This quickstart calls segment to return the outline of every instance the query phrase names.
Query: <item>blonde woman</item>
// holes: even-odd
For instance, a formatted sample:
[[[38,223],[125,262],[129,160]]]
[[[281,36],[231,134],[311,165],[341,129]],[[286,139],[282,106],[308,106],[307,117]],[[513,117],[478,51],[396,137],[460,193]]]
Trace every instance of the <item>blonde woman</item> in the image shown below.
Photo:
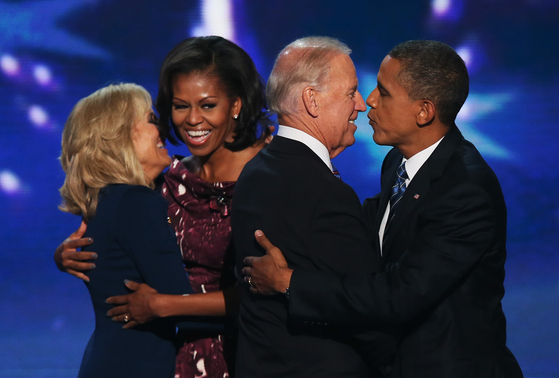
[[[181,254],[167,217],[168,204],[153,188],[153,181],[171,162],[158,129],[154,124],[150,94],[143,88],[133,84],[119,84],[103,88],[78,102],[70,114],[63,131],[61,161],[66,177],[64,184],[60,190],[63,201],[60,209],[81,216],[87,225],[86,235],[95,241],[84,249],[98,252],[95,269],[85,273],[91,280],[85,283],[90,293],[95,313],[95,330],[85,350],[78,377],[173,377],[175,367],[174,324],[163,318],[131,330],[122,329],[122,325],[105,316],[111,306],[105,303],[106,298],[116,293],[127,294],[123,281],[129,279],[147,284],[161,293],[174,294],[191,293],[191,288],[181,260]]]

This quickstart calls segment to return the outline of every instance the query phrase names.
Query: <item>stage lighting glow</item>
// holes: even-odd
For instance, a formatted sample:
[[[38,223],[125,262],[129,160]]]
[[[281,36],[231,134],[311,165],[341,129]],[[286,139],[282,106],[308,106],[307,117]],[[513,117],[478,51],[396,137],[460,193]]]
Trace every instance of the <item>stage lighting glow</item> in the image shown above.
[[[461,47],[456,49],[456,51],[464,61],[467,67],[468,67],[469,69],[472,64],[473,60],[473,56],[472,49],[468,47]]]
[[[11,194],[18,192],[21,188],[21,184],[19,178],[14,174],[7,170],[3,170],[5,171],[0,172],[0,187],[2,191],[6,193]]]
[[[41,107],[37,105],[32,105],[29,109],[28,113],[29,119],[32,123],[38,127],[43,127],[47,124],[48,120],[48,115],[46,111]]]
[[[438,16],[443,16],[450,10],[451,6],[451,0],[432,0],[431,6],[434,14]]]
[[[19,63],[13,56],[9,55],[3,55],[0,59],[0,66],[2,70],[6,75],[11,76],[17,75],[19,73],[20,67]]]
[[[204,0],[201,4],[203,24],[194,28],[193,35],[217,35],[227,39],[235,41],[234,34],[235,25],[233,15],[232,5],[230,0]]]
[[[36,80],[39,84],[43,85],[47,85],[51,82],[52,78],[52,76],[51,72],[49,68],[43,65],[36,65],[34,69],[33,73]]]

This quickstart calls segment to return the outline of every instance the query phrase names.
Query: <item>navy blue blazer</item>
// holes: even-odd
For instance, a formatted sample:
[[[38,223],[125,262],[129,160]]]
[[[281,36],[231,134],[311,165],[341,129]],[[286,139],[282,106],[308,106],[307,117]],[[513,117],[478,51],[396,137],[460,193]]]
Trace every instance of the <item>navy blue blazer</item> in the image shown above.
[[[175,325],[171,320],[160,319],[129,330],[122,329],[122,324],[113,321],[105,315],[112,306],[104,303],[109,296],[128,294],[124,282],[125,278],[147,284],[162,294],[183,294],[192,292],[183,264],[176,238],[167,220],[168,203],[156,192],[147,187],[122,184],[114,184],[103,188],[100,193],[98,206],[95,216],[90,220],[85,237],[93,237],[93,244],[83,249],[97,252],[96,269],[86,272],[91,281],[86,284],[90,294],[95,314],[95,329],[85,350],[78,377],[174,377],[176,349],[174,345]]]

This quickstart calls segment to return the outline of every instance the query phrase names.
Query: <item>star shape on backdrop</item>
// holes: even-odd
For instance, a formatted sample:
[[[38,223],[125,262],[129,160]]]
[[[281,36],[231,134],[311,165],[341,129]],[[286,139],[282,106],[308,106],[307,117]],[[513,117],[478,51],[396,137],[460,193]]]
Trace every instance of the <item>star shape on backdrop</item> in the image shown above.
[[[59,20],[71,11],[84,5],[84,2],[63,0],[48,1],[48,7],[45,1],[27,1],[15,3],[0,1],[0,53],[10,53],[19,48],[41,49],[64,54],[106,59],[110,59],[110,53],[62,29],[58,24]]]

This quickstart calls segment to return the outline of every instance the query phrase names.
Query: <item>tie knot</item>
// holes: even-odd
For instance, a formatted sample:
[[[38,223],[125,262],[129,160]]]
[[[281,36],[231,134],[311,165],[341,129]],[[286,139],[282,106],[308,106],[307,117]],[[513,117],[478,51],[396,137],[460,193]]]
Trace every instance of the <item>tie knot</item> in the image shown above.
[[[405,161],[401,163],[397,170],[397,174],[398,178],[396,179],[400,182],[404,182],[407,178],[408,180],[408,175],[405,168]]]

